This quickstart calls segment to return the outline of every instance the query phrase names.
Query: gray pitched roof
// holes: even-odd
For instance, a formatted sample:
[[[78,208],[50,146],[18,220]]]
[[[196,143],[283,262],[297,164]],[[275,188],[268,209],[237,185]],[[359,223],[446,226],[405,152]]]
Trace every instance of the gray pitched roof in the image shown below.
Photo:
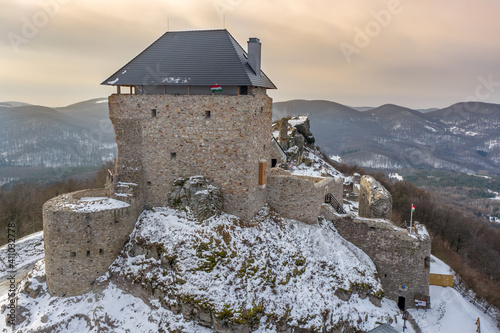
[[[372,330],[368,331],[368,333],[398,333],[400,332],[388,324],[382,324],[376,328]]]
[[[178,31],[166,33],[119,70],[100,84],[107,85],[190,85],[212,85],[217,84],[222,85],[253,86],[276,89],[274,85],[262,71],[260,76],[256,75],[248,64],[246,51],[240,46],[226,29],[220,30]]]

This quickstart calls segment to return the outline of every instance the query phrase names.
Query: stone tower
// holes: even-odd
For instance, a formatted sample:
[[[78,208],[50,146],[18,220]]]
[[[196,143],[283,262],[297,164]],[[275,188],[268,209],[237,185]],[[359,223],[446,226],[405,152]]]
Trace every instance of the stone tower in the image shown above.
[[[92,289],[97,278],[104,273],[120,252],[134,226],[138,216],[145,207],[168,206],[168,195],[175,179],[199,175],[206,177],[223,191],[224,211],[246,219],[253,217],[266,202],[266,174],[270,164],[272,101],[265,90],[277,88],[261,70],[261,44],[258,38],[249,38],[247,53],[225,29],[219,30],[168,32],[101,84],[117,86],[117,92],[109,97],[109,115],[114,127],[118,149],[117,162],[109,189],[86,191],[68,194],[50,200],[44,206],[44,226],[47,282],[50,293],[61,296],[82,294]]]
[[[261,44],[258,38],[250,38],[247,53],[226,30],[168,32],[135,58],[102,83],[117,86],[117,93],[109,97],[110,118],[114,126],[118,148],[118,155],[115,182],[136,183],[143,194],[143,202],[146,207],[166,206],[168,194],[173,183],[177,178],[199,175],[205,176],[224,192],[224,211],[246,219],[251,218],[265,204],[266,198],[264,183],[259,183],[259,170],[268,165],[271,136],[272,101],[266,94],[266,89],[276,88],[261,70]]]

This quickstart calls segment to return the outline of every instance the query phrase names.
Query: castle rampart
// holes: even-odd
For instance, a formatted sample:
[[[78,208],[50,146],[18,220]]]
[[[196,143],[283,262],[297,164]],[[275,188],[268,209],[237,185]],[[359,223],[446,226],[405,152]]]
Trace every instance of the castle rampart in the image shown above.
[[[319,215],[322,203],[324,202],[325,194],[328,188],[333,188],[336,184],[334,178],[330,177],[323,178],[319,178],[291,175],[290,172],[277,168],[271,169],[267,178],[267,199],[269,206],[282,216],[289,218],[296,219],[311,224],[316,223]]]
[[[328,220],[333,221],[335,227],[341,236],[361,249],[372,259],[375,264],[387,298],[399,303],[404,301],[404,306],[413,308],[415,299],[426,301],[429,307],[429,284],[430,268],[429,264],[430,244],[430,238],[424,226],[418,224],[417,233],[409,234],[408,230],[396,227],[390,220],[351,217],[338,217],[328,205],[322,205],[321,214]]]
[[[106,189],[87,190],[61,195],[46,202],[43,207],[43,218],[47,283],[51,294],[59,296],[67,296],[78,295],[90,291],[93,287],[95,279],[106,272],[109,266],[116,258],[133,229],[138,216],[136,207],[125,202],[108,198]]]

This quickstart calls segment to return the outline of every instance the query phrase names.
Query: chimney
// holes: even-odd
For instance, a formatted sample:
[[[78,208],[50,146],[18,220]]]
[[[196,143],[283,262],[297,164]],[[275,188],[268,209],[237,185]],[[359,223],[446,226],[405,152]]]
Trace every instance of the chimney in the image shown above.
[[[250,66],[257,76],[260,76],[261,68],[261,44],[259,39],[254,37],[249,39],[248,44],[248,62]]]

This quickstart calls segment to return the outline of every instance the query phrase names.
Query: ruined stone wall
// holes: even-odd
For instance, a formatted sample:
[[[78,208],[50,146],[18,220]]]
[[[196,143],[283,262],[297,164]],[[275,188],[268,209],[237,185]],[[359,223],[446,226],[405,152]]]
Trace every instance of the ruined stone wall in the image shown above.
[[[144,203],[150,206],[166,206],[168,194],[173,183],[177,178],[199,175],[204,176],[223,190],[225,211],[246,219],[252,218],[266,202],[266,189],[258,185],[259,160],[266,160],[268,169],[271,163],[269,153],[271,133],[272,100],[266,94],[264,89],[251,89],[251,95],[232,96],[224,95],[110,95],[109,100],[110,118],[115,128],[118,153],[117,177],[121,181],[138,183],[144,190]]]
[[[361,249],[372,259],[375,264],[385,292],[385,296],[397,302],[399,297],[404,297],[406,307],[414,308],[414,298],[419,295],[429,296],[429,283],[430,269],[425,260],[430,256],[430,239],[423,225],[416,229],[421,232],[417,235],[409,235],[407,230],[394,226],[389,220],[348,217],[337,217],[329,206],[323,205],[321,212],[326,219],[333,221],[335,227],[341,236]],[[400,287],[404,285],[407,291],[402,291]]]
[[[391,219],[392,215],[392,197],[389,191],[379,182],[375,180],[372,176],[365,175],[360,178],[359,209],[359,217]]]
[[[333,183],[328,186],[327,191],[327,192],[332,194],[337,201],[338,202],[342,205],[343,205],[344,188],[343,183],[344,182],[343,178],[334,178]]]
[[[326,187],[332,187],[334,183],[334,179],[330,177],[324,178],[317,178],[298,176],[292,176],[289,172],[279,168],[271,169],[267,178],[267,196],[269,206],[282,216],[302,221],[311,224],[316,223],[320,212],[321,206],[324,202],[325,190]]]
[[[47,283],[50,293],[57,296],[67,296],[78,295],[90,291],[93,287],[95,279],[106,272],[109,266],[116,258],[133,229],[138,216],[138,206],[124,204],[123,208],[97,210],[90,212],[78,212],[73,209],[81,203],[80,199],[84,197],[104,197],[108,194],[105,189],[100,190],[87,190],[61,195],[46,202],[43,207],[43,224]]]

